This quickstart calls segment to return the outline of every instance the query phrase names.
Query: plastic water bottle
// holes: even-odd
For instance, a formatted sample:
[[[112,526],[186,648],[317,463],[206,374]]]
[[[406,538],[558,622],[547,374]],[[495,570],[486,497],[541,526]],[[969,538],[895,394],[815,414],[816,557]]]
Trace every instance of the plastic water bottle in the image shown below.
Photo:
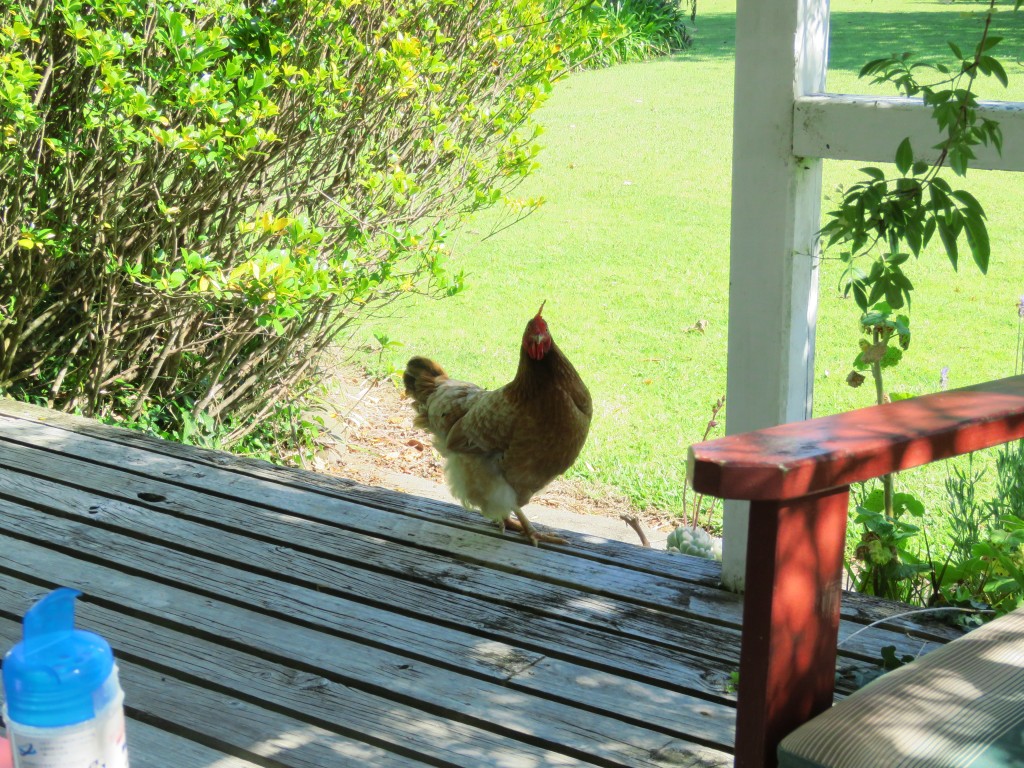
[[[3,716],[11,746],[14,768],[128,768],[123,701],[117,670],[109,644],[101,636],[74,628],[74,601],[80,592],[61,587],[43,598],[26,613],[23,625],[23,639],[5,656],[2,670],[5,700]]]

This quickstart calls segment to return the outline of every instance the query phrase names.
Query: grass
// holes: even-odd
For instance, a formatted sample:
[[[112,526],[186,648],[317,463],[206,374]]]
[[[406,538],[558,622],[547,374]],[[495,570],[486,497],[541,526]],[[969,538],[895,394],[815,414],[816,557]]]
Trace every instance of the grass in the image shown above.
[[[547,198],[542,209],[521,223],[488,237],[499,218],[487,213],[466,225],[453,240],[452,265],[467,270],[467,291],[447,301],[410,300],[374,329],[404,342],[387,360],[399,368],[411,353],[436,357],[453,375],[492,387],[506,382],[514,372],[522,327],[544,299],[552,334],[580,370],[594,395],[596,411],[590,439],[572,475],[617,487],[639,506],[679,512],[685,477],[686,448],[702,436],[714,401],[725,392],[735,5],[724,0],[706,0],[701,5],[693,50],[676,57],[575,75],[560,83],[539,117],[545,129],[539,169],[516,193]],[[980,276],[968,259],[957,274],[935,248],[909,269],[916,287],[912,319],[914,340],[902,366],[892,376],[892,389],[920,394],[937,389],[940,369],[948,365],[950,387],[1012,374],[1017,330],[1016,301],[1024,290],[1024,235],[1016,209],[1019,175],[972,172],[969,186],[989,212],[993,255],[988,277]],[[905,0],[876,0],[867,8],[853,0],[834,1],[830,90],[869,93],[855,73],[864,62],[898,49],[942,54],[948,34],[968,41],[978,22],[963,18],[960,9],[982,6]],[[852,391],[844,381],[857,348],[857,309],[837,294],[838,264],[826,259],[822,268],[815,390],[817,415],[870,404],[869,387]],[[1011,79],[1011,93],[986,96],[1024,100],[1024,36],[1019,34],[1023,17],[1006,12],[996,22],[1009,31],[1002,55]],[[828,162],[825,169],[825,195],[855,180],[857,164]]]

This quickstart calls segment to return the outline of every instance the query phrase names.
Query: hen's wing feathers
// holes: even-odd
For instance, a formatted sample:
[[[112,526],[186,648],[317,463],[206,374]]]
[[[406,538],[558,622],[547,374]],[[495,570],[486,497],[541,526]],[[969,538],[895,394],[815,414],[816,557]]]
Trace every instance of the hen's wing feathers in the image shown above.
[[[515,422],[515,409],[507,399],[503,389],[482,392],[469,407],[463,417],[455,423],[449,432],[447,442],[450,450],[461,453],[484,454],[502,453],[507,449],[512,439]]]
[[[440,438],[446,439],[453,425],[462,418],[476,399],[483,394],[483,390],[471,383],[447,379],[437,383],[434,390],[418,408],[420,425],[427,428]]]
[[[439,383],[422,410],[418,422],[429,429],[443,441],[443,447],[448,451],[470,454],[485,455],[503,452],[507,446],[510,436],[509,430],[514,414],[499,390],[493,391],[485,390],[471,383],[448,379]]]

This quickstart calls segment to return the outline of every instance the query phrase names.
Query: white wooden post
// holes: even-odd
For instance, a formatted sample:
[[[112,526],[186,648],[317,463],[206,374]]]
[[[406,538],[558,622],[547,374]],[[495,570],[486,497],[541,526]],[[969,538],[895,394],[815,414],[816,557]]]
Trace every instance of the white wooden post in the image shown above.
[[[727,433],[733,434],[810,416],[815,324],[817,306],[816,233],[820,227],[821,160],[800,158],[793,154],[795,98],[825,90],[829,11],[828,0],[737,0],[737,14],[727,395]],[[730,589],[743,590],[747,533],[747,504],[731,502],[725,507],[723,581]]]

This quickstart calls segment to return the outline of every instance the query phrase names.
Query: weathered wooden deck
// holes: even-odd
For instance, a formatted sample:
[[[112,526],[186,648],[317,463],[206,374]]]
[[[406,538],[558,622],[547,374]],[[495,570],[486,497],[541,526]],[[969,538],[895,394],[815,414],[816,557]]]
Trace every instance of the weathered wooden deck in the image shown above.
[[[736,709],[729,676],[738,668],[741,600],[717,587],[718,565],[706,561],[570,534],[571,546],[535,549],[514,536],[501,537],[478,516],[456,507],[309,473],[157,441],[91,422],[0,399],[0,649],[20,638],[20,618],[31,602],[53,586],[68,585],[82,590],[77,622],[108,637],[119,660],[128,716],[132,768],[194,768],[380,766],[730,766]],[[892,629],[873,628],[848,638],[864,625],[898,610],[891,603],[844,595],[838,690],[847,692],[884,645],[915,656],[955,636],[947,627],[896,620]]]

